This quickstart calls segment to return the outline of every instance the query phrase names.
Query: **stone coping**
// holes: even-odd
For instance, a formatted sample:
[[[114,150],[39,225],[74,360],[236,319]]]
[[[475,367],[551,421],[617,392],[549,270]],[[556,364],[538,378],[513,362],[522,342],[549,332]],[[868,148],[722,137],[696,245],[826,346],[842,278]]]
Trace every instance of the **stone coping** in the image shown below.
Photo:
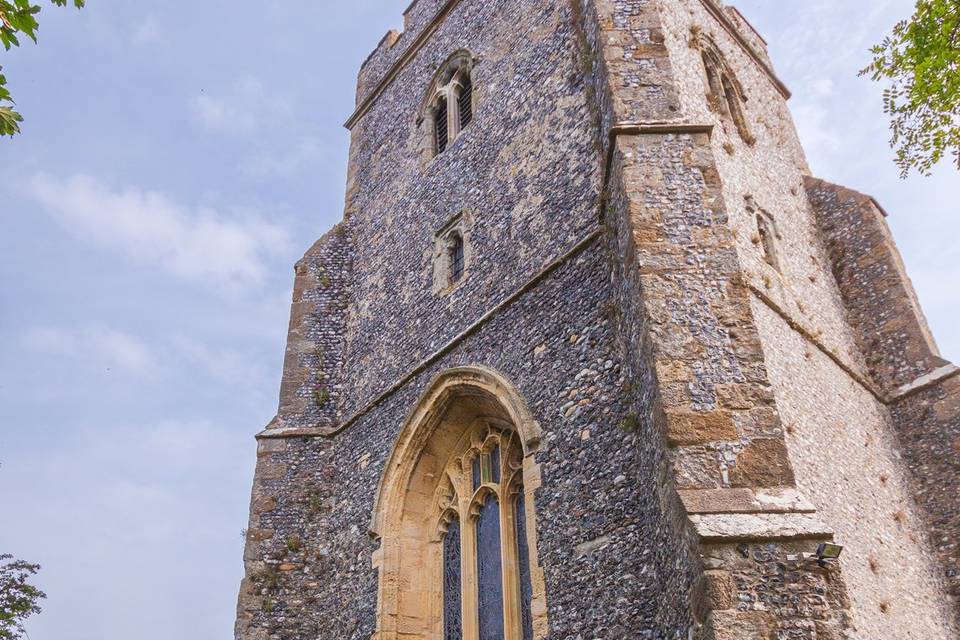
[[[748,513],[813,513],[817,511],[812,503],[796,488],[786,487],[784,488],[758,489],[742,488],[720,489],[680,489],[678,493],[688,514],[695,515]]]
[[[814,514],[802,513],[768,513],[754,514],[738,513],[732,514],[723,514],[693,515],[689,518],[702,542],[766,542],[807,539],[818,540],[832,540],[835,533]]]

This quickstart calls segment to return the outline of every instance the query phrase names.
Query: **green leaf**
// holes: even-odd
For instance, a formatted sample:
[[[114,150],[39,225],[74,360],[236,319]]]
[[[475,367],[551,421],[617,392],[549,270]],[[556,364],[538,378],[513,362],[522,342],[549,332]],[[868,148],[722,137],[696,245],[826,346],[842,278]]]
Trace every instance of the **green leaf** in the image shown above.
[[[887,83],[882,96],[883,110],[891,119],[891,145],[895,153],[895,161],[904,178],[913,170],[928,176],[936,164],[948,154],[960,158],[960,30],[960,0],[917,0],[915,11],[911,19],[901,21],[893,27],[892,34],[871,49],[873,61],[859,72],[861,76],[868,75],[873,80]]]

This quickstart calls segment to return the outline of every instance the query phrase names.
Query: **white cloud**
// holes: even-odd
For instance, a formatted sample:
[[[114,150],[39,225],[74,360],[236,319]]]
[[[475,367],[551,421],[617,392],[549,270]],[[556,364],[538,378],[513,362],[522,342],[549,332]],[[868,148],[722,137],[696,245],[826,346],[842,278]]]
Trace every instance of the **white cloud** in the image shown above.
[[[194,97],[189,100],[189,106],[195,121],[205,129],[214,133],[236,135],[254,133],[258,128],[280,120],[289,114],[290,106],[285,100],[269,94],[259,80],[251,76],[240,77],[222,96],[207,94]]]
[[[28,183],[27,192],[41,204],[71,233],[98,246],[120,252],[135,262],[158,269],[187,281],[230,290],[258,285],[265,277],[267,259],[284,255],[288,247],[288,235],[281,226],[250,216],[240,219],[230,219],[214,209],[205,207],[192,210],[175,203],[165,194],[132,186],[115,190],[89,176],[77,175],[64,179],[38,173]]]
[[[50,327],[35,327],[24,334],[22,342],[30,350],[51,355],[86,360],[94,366],[143,375],[151,375],[157,371],[157,362],[154,354],[148,346],[134,336],[106,327],[95,327],[79,330],[68,330]]]

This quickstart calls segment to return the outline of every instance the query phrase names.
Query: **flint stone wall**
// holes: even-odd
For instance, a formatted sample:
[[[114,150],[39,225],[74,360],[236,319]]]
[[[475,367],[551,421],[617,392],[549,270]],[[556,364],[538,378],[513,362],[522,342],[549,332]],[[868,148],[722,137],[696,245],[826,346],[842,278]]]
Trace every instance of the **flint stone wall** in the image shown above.
[[[685,602],[695,567],[679,553],[676,514],[664,510],[658,488],[662,473],[649,418],[650,389],[641,384],[627,385],[621,352],[610,321],[612,295],[606,249],[599,238],[481,329],[333,439],[267,439],[260,442],[257,476],[246,554],[248,573],[241,596],[238,635],[243,638],[369,638],[374,630],[378,578],[370,563],[376,545],[367,535],[377,483],[402,422],[433,377],[446,368],[477,364],[495,369],[516,385],[545,433],[537,459],[544,481],[536,496],[537,533],[541,566],[545,569],[551,638],[641,638],[686,639],[692,622]]]

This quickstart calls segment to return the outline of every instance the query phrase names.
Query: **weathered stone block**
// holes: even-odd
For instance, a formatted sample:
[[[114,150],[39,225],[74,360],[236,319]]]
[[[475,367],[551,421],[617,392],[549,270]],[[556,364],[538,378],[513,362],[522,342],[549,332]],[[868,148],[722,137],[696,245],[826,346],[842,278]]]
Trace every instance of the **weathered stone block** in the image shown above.
[[[736,440],[738,436],[736,427],[730,414],[724,411],[698,412],[675,412],[667,411],[666,415],[668,443],[672,446],[684,446]]]
[[[775,487],[792,485],[794,481],[794,473],[791,467],[786,446],[783,440],[779,438],[753,439],[736,458],[736,463],[730,473],[730,482],[733,487]]]

